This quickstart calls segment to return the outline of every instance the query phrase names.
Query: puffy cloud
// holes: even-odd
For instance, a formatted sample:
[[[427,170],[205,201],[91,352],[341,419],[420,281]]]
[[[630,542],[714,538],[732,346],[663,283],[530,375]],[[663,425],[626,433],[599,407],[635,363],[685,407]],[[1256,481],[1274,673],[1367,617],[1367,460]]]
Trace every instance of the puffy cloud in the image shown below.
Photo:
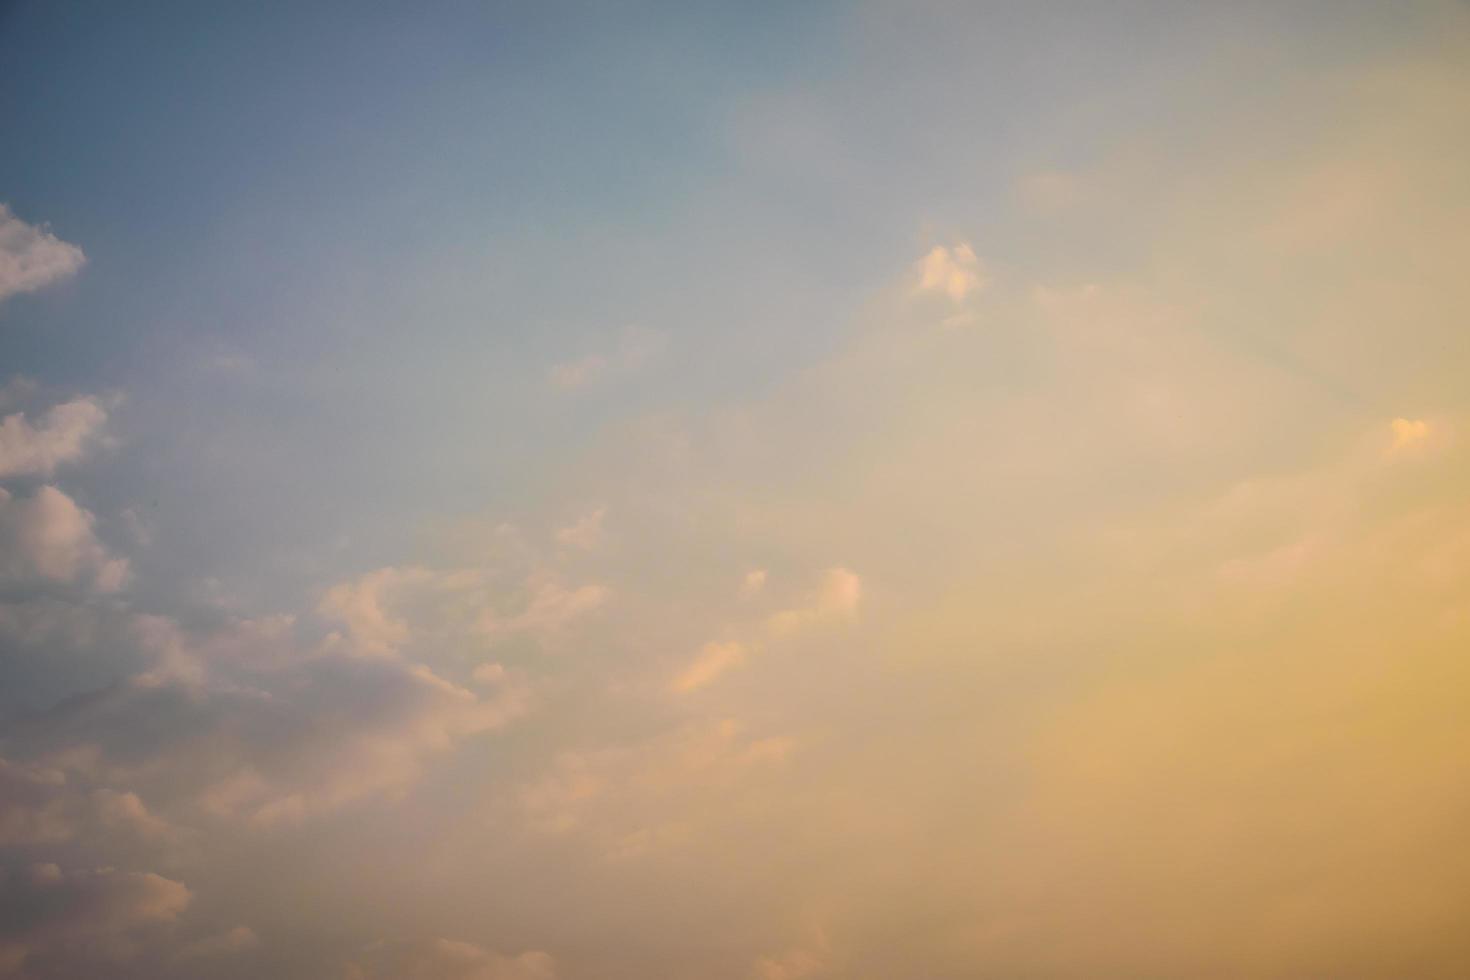
[[[108,417],[106,409],[95,398],[82,397],[53,406],[34,424],[22,413],[9,414],[0,423],[0,478],[27,475],[50,477],[61,464],[77,461],[97,439]]]
[[[728,670],[744,662],[746,654],[745,648],[738,642],[712,642],[705,645],[697,656],[674,680],[671,686],[676,693],[688,693],[707,686]]]
[[[69,277],[77,272],[86,261],[81,248],[57,238],[46,226],[33,226],[18,218],[6,204],[0,204],[0,302],[16,294],[34,291]]]
[[[363,956],[348,966],[348,980],[554,980],[558,975],[554,959],[546,953],[534,950],[511,956],[490,951],[472,943],[438,938],[417,942],[378,943],[364,951]]]
[[[119,589],[129,576],[127,559],[113,557],[95,536],[93,515],[54,486],[43,485],[31,497],[17,497],[0,488],[0,576],[17,581],[43,580],[60,583],[72,583],[86,576],[99,591],[110,592]]]
[[[919,293],[937,293],[945,296],[955,303],[963,301],[971,294],[983,287],[985,281],[980,263],[971,246],[966,243],[959,243],[953,249],[938,244],[915,265],[915,291]]]
[[[407,589],[443,584],[437,574],[421,567],[385,567],[331,587],[318,605],[318,612],[329,619],[339,621],[345,626],[356,650],[369,654],[385,655],[393,653],[411,637],[408,621],[389,612],[390,604],[396,602]]]
[[[0,975],[54,977],[104,974],[102,965],[131,958],[162,929],[172,925],[191,902],[191,892],[183,883],[151,873],[109,869],[66,871],[51,863],[36,863],[29,868],[0,874]]]

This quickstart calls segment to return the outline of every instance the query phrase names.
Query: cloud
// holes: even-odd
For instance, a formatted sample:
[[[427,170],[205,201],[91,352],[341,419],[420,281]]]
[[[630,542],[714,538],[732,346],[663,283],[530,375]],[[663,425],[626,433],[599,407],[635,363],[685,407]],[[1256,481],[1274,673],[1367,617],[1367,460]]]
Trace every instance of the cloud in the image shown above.
[[[120,589],[130,575],[127,559],[113,557],[94,535],[94,516],[54,486],[43,485],[30,497],[17,497],[0,488],[0,577],[19,582],[42,580],[59,583],[73,583],[84,577],[89,578],[97,591],[110,592]]]
[[[182,843],[181,832],[149,811],[140,798],[133,792],[91,787],[88,780],[44,764],[25,765],[0,758],[0,846],[19,847],[30,845],[50,846],[82,839],[126,844],[171,845]]]
[[[744,662],[746,651],[740,643],[732,642],[720,643],[712,642],[705,645],[695,660],[676,677],[671,686],[676,693],[688,693],[706,686],[716,680],[720,675]]]
[[[258,936],[248,926],[240,925],[223,932],[196,940],[181,949],[178,954],[179,959],[206,959],[224,956],[238,955],[258,948],[260,944]]]
[[[521,635],[550,641],[578,619],[600,607],[608,599],[608,588],[593,583],[570,587],[548,571],[530,571],[519,582],[481,569],[434,570],[421,566],[389,566],[329,588],[318,606],[319,615],[346,628],[344,651],[366,656],[398,656],[413,650],[427,656],[433,648],[461,647]]]
[[[1400,417],[1392,420],[1391,424],[1392,438],[1392,451],[1399,452],[1419,447],[1425,444],[1431,437],[1431,425],[1423,419],[1409,419]]]
[[[0,302],[16,294],[38,290],[75,274],[85,262],[85,256],[80,248],[58,238],[45,227],[30,225],[15,216],[8,205],[0,204]]]
[[[641,741],[560,753],[542,775],[521,785],[514,796],[523,821],[530,830],[546,834],[580,833],[602,848],[604,857],[626,858],[659,845],[687,844],[700,828],[689,824],[689,816],[716,799],[727,802],[748,775],[781,766],[793,752],[797,740],[787,735],[752,736],[736,718],[697,722],[661,732]]]
[[[193,898],[189,889],[180,882],[151,873],[108,869],[64,871],[53,863],[37,863],[26,869],[0,873],[0,975],[40,976],[101,975],[99,965],[131,958],[150,940],[156,940],[156,931],[174,924]]]
[[[825,959],[807,950],[797,949],[778,957],[766,957],[758,961],[752,975],[755,980],[804,980],[819,976],[825,971]]]
[[[764,589],[768,576],[767,572],[763,569],[755,569],[746,573],[742,580],[740,593],[743,598],[748,598],[758,594]]]
[[[606,508],[598,508],[579,518],[572,524],[558,529],[555,533],[556,542],[566,546],[587,550],[595,548],[603,538],[603,522],[606,512]]]
[[[472,677],[475,681],[484,685],[496,685],[506,680],[507,672],[502,664],[493,662],[477,665],[472,672]]]
[[[663,352],[667,341],[663,334],[643,328],[629,327],[621,333],[613,350],[603,353],[595,353],[553,365],[547,372],[547,382],[553,387],[568,391],[587,387],[595,383],[635,373],[656,359]]]
[[[136,833],[204,819],[261,828],[299,823],[364,800],[401,793],[411,786],[430,762],[472,737],[501,727],[525,713],[530,702],[524,685],[506,680],[484,696],[449,681],[423,665],[398,658],[358,656],[331,641],[282,657],[269,647],[280,641],[276,632],[238,623],[200,642],[171,620],[139,616],[137,629],[162,665],[101,691],[67,700],[34,717],[10,741],[10,781],[25,791],[30,815],[6,815],[6,826],[32,837],[64,838],[82,813],[74,803],[47,808],[65,786],[105,788],[89,798],[100,819],[131,824]]]
[[[806,627],[822,623],[851,618],[856,615],[862,594],[862,584],[859,575],[844,567],[833,567],[826,572],[818,589],[807,604],[775,613],[767,619],[767,628],[774,634],[790,634]]]
[[[95,398],[83,397],[54,406],[34,425],[21,413],[9,414],[0,423],[0,477],[29,476],[50,477],[60,465],[78,460],[97,439],[108,417],[105,409]]]
[[[369,947],[357,961],[348,966],[349,980],[555,980],[558,975],[555,960],[546,952],[530,951],[511,956],[493,952],[472,943],[438,938],[417,942],[381,942]]]
[[[942,245],[937,245],[916,264],[914,290],[918,293],[939,293],[957,304],[984,286],[985,279],[978,259],[969,243],[959,243],[951,249]]]
[[[208,814],[265,827],[310,819],[366,799],[402,793],[414,783],[432,758],[447,752],[468,738],[503,726],[526,711],[525,691],[513,686],[499,689],[487,698],[446,681],[427,668],[386,661],[324,656],[282,673],[268,699],[218,689],[208,693],[209,717],[197,728],[177,686],[162,692],[135,691],[139,702],[157,701],[163,710],[175,713],[192,742],[164,755],[176,758],[177,775],[197,784],[197,804]],[[210,749],[227,730],[240,733],[223,752]]]
[[[408,641],[411,634],[408,622],[389,610],[400,601],[407,590],[423,587],[441,587],[445,584],[438,574],[422,567],[393,567],[389,566],[367,573],[356,579],[334,585],[325,594],[316,611],[325,618],[341,622],[347,629],[354,650],[370,655],[390,655]]]

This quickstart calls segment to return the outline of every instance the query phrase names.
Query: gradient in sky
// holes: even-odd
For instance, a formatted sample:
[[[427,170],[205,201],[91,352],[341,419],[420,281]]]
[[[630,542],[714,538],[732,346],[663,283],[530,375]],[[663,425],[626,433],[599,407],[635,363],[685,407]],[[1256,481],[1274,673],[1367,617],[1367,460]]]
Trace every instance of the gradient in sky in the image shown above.
[[[1190,980],[1462,978],[1470,974],[1470,14],[1463,2],[1127,3],[117,3],[17,0],[0,14],[0,977],[326,980]]]

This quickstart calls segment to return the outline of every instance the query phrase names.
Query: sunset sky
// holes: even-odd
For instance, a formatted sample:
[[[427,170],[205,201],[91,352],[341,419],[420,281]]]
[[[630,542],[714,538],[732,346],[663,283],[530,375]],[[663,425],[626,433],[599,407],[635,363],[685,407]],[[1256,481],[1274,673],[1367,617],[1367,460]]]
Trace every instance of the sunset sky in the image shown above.
[[[1463,0],[1242,2],[441,2],[0,0],[0,978],[175,980],[1455,980],[1470,976],[1470,7]]]

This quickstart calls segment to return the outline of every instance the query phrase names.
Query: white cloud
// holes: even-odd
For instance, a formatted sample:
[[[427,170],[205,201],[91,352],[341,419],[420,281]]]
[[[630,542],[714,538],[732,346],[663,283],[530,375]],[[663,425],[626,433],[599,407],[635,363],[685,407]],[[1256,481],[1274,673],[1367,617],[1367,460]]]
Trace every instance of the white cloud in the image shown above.
[[[86,576],[99,591],[108,592],[119,590],[129,576],[128,560],[113,557],[94,535],[94,516],[54,486],[43,485],[29,498],[19,498],[0,488],[0,577],[21,581],[39,579],[71,584]]]
[[[96,399],[84,396],[52,407],[33,425],[22,412],[8,415],[0,423],[0,477],[27,476],[49,477],[61,464],[77,461],[96,440],[107,419],[107,412]]]
[[[959,303],[984,286],[985,282],[980,263],[971,246],[966,243],[959,243],[953,249],[940,245],[936,246],[916,264],[915,271],[916,282],[914,288],[917,293],[938,293],[946,296],[955,303]]]
[[[0,204],[0,302],[16,294],[34,291],[69,277],[77,272],[85,262],[85,256],[80,248],[58,238],[45,227],[29,225],[14,215],[8,205]]]

